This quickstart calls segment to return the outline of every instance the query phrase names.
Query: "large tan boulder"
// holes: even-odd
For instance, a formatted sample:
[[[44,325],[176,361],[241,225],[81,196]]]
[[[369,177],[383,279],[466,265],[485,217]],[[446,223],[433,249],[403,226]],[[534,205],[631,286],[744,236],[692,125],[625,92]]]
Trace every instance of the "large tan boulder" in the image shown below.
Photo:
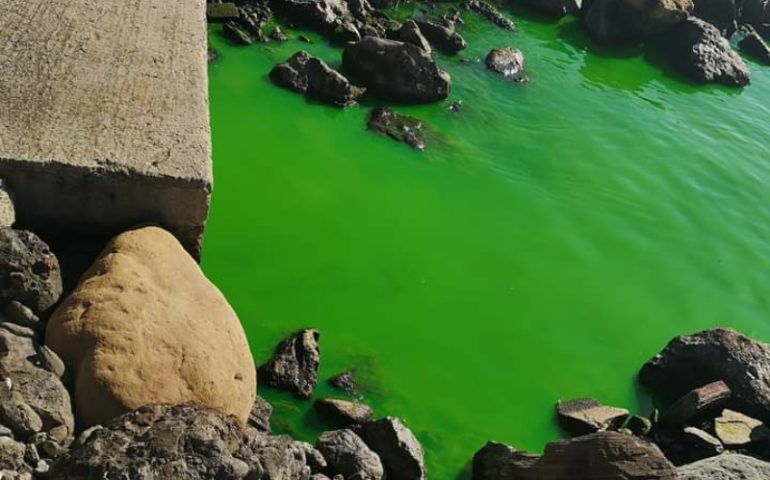
[[[170,233],[155,227],[147,227],[124,233],[113,239],[90,269],[85,273],[76,289],[50,317],[45,342],[71,367],[74,378],[74,401],[79,420],[86,426],[103,423],[118,415],[148,404],[165,403],[178,404],[194,401],[232,414],[245,424],[256,395],[256,372],[244,332],[235,313],[219,290],[205,278],[197,264]]]

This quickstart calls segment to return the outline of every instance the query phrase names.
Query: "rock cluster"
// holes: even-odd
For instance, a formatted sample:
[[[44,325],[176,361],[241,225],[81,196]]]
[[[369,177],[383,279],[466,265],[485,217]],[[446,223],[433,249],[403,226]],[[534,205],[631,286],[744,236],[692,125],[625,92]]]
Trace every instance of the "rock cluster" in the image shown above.
[[[285,62],[274,67],[270,73],[270,78],[275,84],[296,92],[306,94],[309,98],[318,100],[336,107],[344,108],[356,104],[358,99],[365,93],[366,89],[352,85],[346,77],[331,68],[323,61],[310,55],[305,50],[296,53]]]

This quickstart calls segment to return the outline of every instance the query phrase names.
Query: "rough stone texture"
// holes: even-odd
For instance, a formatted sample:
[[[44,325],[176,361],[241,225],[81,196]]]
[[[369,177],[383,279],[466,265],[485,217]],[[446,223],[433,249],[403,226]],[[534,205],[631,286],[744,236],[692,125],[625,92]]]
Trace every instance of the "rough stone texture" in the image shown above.
[[[691,390],[712,382],[722,380],[729,386],[733,393],[727,405],[732,408],[764,420],[770,419],[770,345],[757,342],[730,329],[711,329],[691,335],[676,337],[657,355],[644,365],[639,375],[640,382],[652,391],[673,401]]]
[[[278,436],[270,436],[251,427],[247,427],[239,447],[234,456],[247,464],[251,473],[249,479],[282,480],[289,480],[306,479],[312,473],[307,461],[308,454],[307,445],[293,440],[289,437],[284,435]]]
[[[686,427],[683,432],[683,441],[684,447],[688,454],[690,460],[697,460],[718,455],[724,451],[724,447],[720,440],[707,432],[695,427]]]
[[[474,455],[472,465],[472,480],[536,480],[537,476],[534,467],[540,457],[524,452],[517,451],[509,445],[490,441]]]
[[[524,66],[524,55],[520,50],[510,47],[501,47],[492,49],[485,58],[485,63],[488,69],[507,77],[515,75],[521,72]]]
[[[90,480],[96,478],[129,478],[133,480],[148,480],[164,478],[175,478],[191,480],[230,479],[242,479],[250,472],[246,463],[231,456],[240,443],[240,427],[237,420],[216,410],[192,404],[176,405],[150,405],[120,416],[102,428],[92,432],[83,445],[68,452],[53,465],[50,476],[51,480]]]
[[[361,403],[357,402],[335,399],[320,399],[315,402],[314,406],[319,415],[333,423],[343,426],[348,426],[363,423],[372,419],[374,413],[371,407]]]
[[[399,41],[412,44],[420,48],[430,54],[432,50],[429,42],[421,32],[420,28],[414,20],[408,20],[401,25],[398,29],[389,32],[388,37],[393,40]]]
[[[404,143],[417,150],[422,151],[426,148],[425,139],[425,132],[424,123],[420,120],[412,116],[398,114],[386,107],[375,107],[370,113],[367,119],[367,127],[369,130],[388,137],[396,141]]]
[[[583,435],[620,427],[629,415],[628,410],[602,405],[594,399],[576,399],[568,401],[561,401],[557,403],[556,412],[559,424],[565,431],[574,436]]]
[[[343,69],[356,77],[374,94],[386,100],[408,103],[430,103],[445,99],[449,94],[451,80],[449,74],[440,69],[427,52],[412,44],[372,37],[367,37],[362,40],[345,48],[343,55]]]
[[[743,455],[728,454],[718,456],[687,465],[678,468],[679,480],[767,480],[770,476],[770,463],[751,457]]]
[[[737,29],[737,9],[735,0],[694,0],[695,8],[692,15],[716,26],[724,36],[729,38]]]
[[[313,329],[304,329],[283,340],[277,347],[272,358],[259,368],[260,381],[273,388],[291,391],[298,398],[311,398],[317,384],[320,361],[320,352],[318,342],[320,335],[318,331]]]
[[[715,411],[725,404],[729,399],[732,393],[727,384],[721,381],[717,381],[691,391],[682,397],[669,407],[660,418],[660,423],[668,425],[682,425],[707,413]]]
[[[387,477],[400,480],[424,480],[426,476],[423,448],[414,435],[403,423],[399,418],[388,417],[376,421],[365,423],[354,431],[363,439],[369,448],[379,455],[385,469]]]
[[[736,447],[770,439],[770,430],[761,421],[738,412],[726,408],[719,417],[714,420],[714,429],[717,436],[725,446]]]
[[[0,288],[0,304],[16,300],[23,303],[39,313],[47,310],[57,302],[62,292],[62,280],[58,260],[47,245],[32,232],[5,227],[0,229]]]
[[[9,227],[13,226],[16,220],[16,217],[14,201],[14,197],[12,193],[5,183],[6,182],[0,180],[0,227]]]
[[[247,420],[256,395],[256,378],[251,354],[239,320],[221,293],[203,275],[199,267],[171,234],[157,227],[146,227],[121,234],[110,242],[70,296],[56,309],[48,323],[46,342],[73,369],[74,395],[79,421],[85,426],[103,423],[118,415],[147,404],[197,402],[235,415],[243,425]]]
[[[502,14],[500,12],[495,6],[488,2],[481,0],[466,0],[461,4],[463,8],[477,13],[482,16],[495,25],[504,30],[508,30],[512,31],[516,29],[516,24],[511,20]],[[573,0],[573,3],[579,3],[579,0]],[[577,9],[579,11],[579,5]]]
[[[382,480],[384,473],[383,466],[378,456],[370,450],[360,437],[350,430],[345,429],[326,432],[322,433],[316,442],[316,446],[333,470],[347,478],[359,480]]]
[[[157,222],[172,230],[192,253],[197,251],[207,213],[212,181],[208,104],[205,13],[204,0],[6,0],[0,3],[0,85],[0,175],[15,194],[18,223],[38,231],[66,226],[79,234],[85,231],[113,234],[140,223]]]
[[[343,75],[329,67],[326,63],[304,51],[300,51],[291,56],[286,62],[276,65],[271,71],[269,75],[272,81],[279,86],[300,93],[305,93],[308,97],[336,107],[344,108],[356,104],[358,99],[365,93],[365,89],[352,85]]]
[[[646,38],[664,33],[689,16],[694,10],[693,0],[620,0],[622,15],[627,25],[634,29],[640,36]]]
[[[346,371],[334,376],[327,381],[334,388],[350,394],[356,394],[359,388],[353,371]]]
[[[248,424],[260,431],[265,432],[270,432],[271,428],[270,424],[270,420],[273,410],[273,406],[261,397],[262,396],[257,395],[249,415]]]

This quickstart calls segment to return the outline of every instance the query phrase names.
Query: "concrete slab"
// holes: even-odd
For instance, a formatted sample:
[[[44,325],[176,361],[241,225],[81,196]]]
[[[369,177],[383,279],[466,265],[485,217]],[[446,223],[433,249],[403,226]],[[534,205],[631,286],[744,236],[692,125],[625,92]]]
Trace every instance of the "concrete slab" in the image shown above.
[[[3,0],[0,4],[0,173],[15,196],[17,225],[39,230],[74,229],[99,234],[114,233],[140,223],[157,222],[175,233],[190,252],[197,253],[208,209],[212,178],[208,96],[205,0]]]

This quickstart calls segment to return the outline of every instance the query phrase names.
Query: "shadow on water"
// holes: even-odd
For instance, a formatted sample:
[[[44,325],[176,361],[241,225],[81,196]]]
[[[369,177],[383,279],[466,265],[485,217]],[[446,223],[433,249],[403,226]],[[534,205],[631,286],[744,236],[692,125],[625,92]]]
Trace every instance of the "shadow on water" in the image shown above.
[[[545,24],[555,24],[559,23],[560,19],[554,16],[546,14],[530,7],[516,3],[509,0],[502,3],[502,7],[508,12],[514,15],[518,18]]]
[[[596,43],[581,24],[580,19],[573,19],[572,21],[564,22],[558,26],[558,35],[560,39],[569,44],[578,50],[587,51],[594,55],[604,58],[632,58],[638,56],[642,53],[643,49],[641,42],[615,46],[607,46]]]
[[[456,480],[471,480],[472,478],[472,466],[471,462],[468,462],[463,468],[455,479]]]

